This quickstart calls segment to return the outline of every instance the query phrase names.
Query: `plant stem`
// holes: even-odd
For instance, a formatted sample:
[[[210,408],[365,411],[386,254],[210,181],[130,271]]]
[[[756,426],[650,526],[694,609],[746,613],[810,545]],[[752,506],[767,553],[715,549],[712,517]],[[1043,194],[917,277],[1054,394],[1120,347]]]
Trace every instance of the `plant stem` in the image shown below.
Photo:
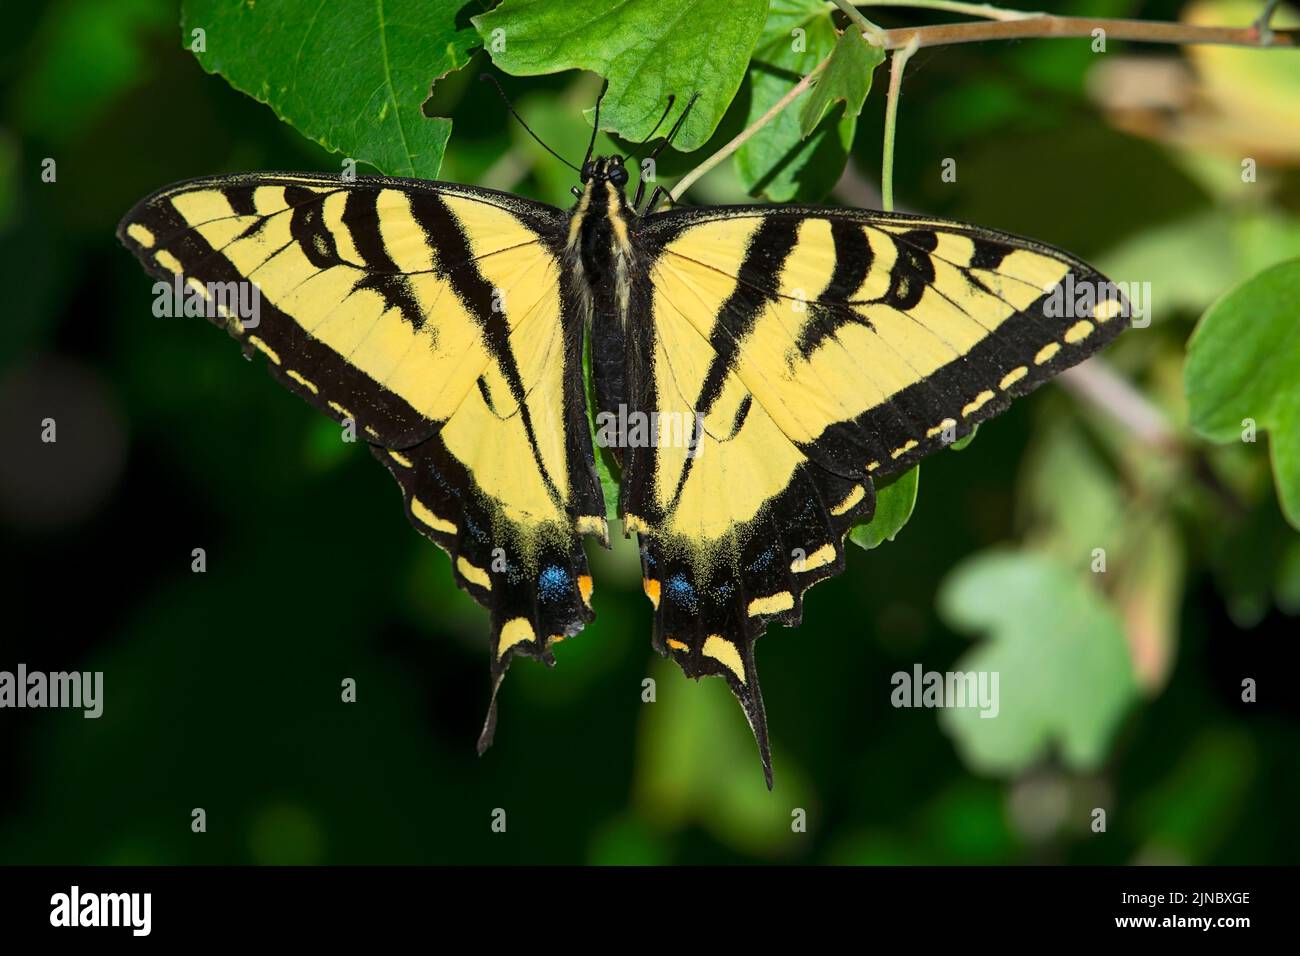
[[[1062,386],[1112,419],[1143,445],[1165,451],[1176,449],[1179,445],[1178,433],[1163,412],[1100,357],[1095,357],[1062,372],[1058,380]]]
[[[882,207],[884,211],[893,211],[893,176],[895,136],[898,101],[900,97],[903,73],[907,62],[918,47],[918,43],[914,40],[906,46],[895,50],[891,59],[890,80],[887,97],[882,153],[882,183],[881,187]]]
[[[915,44],[915,48],[1003,39],[1091,37],[1094,30],[1102,29],[1110,39],[1187,45],[1212,44],[1262,48],[1300,48],[1300,29],[1272,30],[1266,25],[1275,4],[1271,2],[1253,26],[1244,28],[1206,27],[1167,22],[1040,15],[975,22],[881,30],[856,11],[849,0],[833,0],[868,34],[875,30],[875,37],[886,50],[899,50]],[[670,191],[669,198],[675,203],[700,177],[721,163],[805,91],[825,66],[829,57],[818,65],[753,124],[690,172]],[[890,140],[886,153],[892,201],[892,149],[893,121],[887,121],[886,133]],[[988,13],[997,8],[977,5]],[[924,0],[911,6],[930,6]],[[895,82],[891,71],[891,95]]]
[[[1254,23],[1254,27],[1258,30],[1262,41],[1266,43],[1272,43],[1275,35],[1271,27],[1271,22],[1280,0],[1267,0],[1264,8]]]
[[[752,124],[717,151],[685,175],[668,194],[671,201],[675,204],[683,193],[704,175],[722,162],[771,121],[783,110],[811,86],[813,82],[826,66],[830,59],[829,55],[821,61],[786,94]]]
[[[984,3],[959,2],[959,0],[857,0],[857,6],[884,7],[902,7],[934,10],[961,14],[991,20],[1015,20],[1045,15],[1040,12],[1030,12],[1007,9]]]
[[[1108,39],[1179,45],[1215,44],[1262,48],[1294,48],[1300,45],[1300,30],[1290,29],[1264,32],[1259,21],[1249,27],[1237,28],[1192,25],[1180,23],[1121,19],[1041,15],[1007,20],[956,23],[886,30],[882,33],[884,49],[896,49],[906,46],[915,38],[919,47],[924,47],[1005,39],[1092,37],[1094,30],[1102,30]]]
[[[864,16],[853,4],[850,0],[832,0],[859,29],[872,45],[881,46],[884,33],[882,29]]]

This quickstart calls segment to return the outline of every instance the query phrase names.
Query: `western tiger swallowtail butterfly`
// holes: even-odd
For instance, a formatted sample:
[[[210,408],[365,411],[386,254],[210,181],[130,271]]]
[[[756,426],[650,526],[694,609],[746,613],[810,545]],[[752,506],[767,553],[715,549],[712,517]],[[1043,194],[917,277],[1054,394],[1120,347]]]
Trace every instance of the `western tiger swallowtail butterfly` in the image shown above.
[[[1127,324],[1119,297],[1099,294],[1085,314],[1051,307],[1065,287],[1114,290],[1099,273],[1064,251],[987,229],[931,217],[809,206],[641,207],[644,183],[627,199],[628,164],[621,156],[593,157],[589,147],[573,207],[567,211],[490,189],[409,179],[269,172],[198,179],[167,187],[143,200],[121,221],[119,237],[151,274],[207,297],[232,283],[255,283],[261,308],[255,327],[224,308],[210,314],[287,388],[337,421],[351,421],[399,484],[410,523],[448,553],[456,582],[490,612],[491,704],[478,748],[492,740],[500,681],[515,656],[552,661],[552,645],[592,621],[592,582],[582,540],[589,534],[608,546],[607,508],[594,460],[592,412],[631,422],[614,453],[622,476],[616,510],[625,536],[638,535],[645,593],[653,609],[652,644],[691,676],[720,675],[739,699],[757,740],[770,788],[769,743],[754,646],[771,622],[797,627],[808,587],[845,569],[845,533],[874,513],[874,482],[910,468],[1108,342]]]

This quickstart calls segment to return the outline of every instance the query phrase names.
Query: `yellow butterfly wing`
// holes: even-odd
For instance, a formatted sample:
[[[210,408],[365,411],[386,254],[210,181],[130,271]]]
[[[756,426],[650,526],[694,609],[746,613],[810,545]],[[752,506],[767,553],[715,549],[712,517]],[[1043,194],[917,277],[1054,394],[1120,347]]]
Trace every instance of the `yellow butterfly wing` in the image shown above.
[[[589,622],[591,581],[580,540],[584,532],[606,537],[604,504],[595,472],[582,394],[582,316],[572,281],[560,268],[566,218],[559,210],[492,191],[412,180],[255,174],[190,181],[164,189],[144,200],[123,219],[118,236],[146,267],[203,314],[239,340],[246,354],[264,356],[272,373],[290,390],[359,433],[400,482],[411,523],[449,553],[458,584],[491,611],[493,695],[511,658],[520,653],[550,661],[549,646]],[[493,706],[480,745],[492,737]]]
[[[859,211],[785,207],[733,207],[670,212],[650,218],[638,232],[648,264],[632,310],[649,318],[637,334],[642,376],[634,385],[634,405],[668,423],[690,422],[692,440],[627,450],[621,508],[628,529],[641,533],[646,591],[656,606],[655,644],[693,675],[721,674],[739,697],[759,741],[770,782],[766,726],[752,647],[771,620],[797,625],[806,588],[844,568],[843,535],[874,511],[873,479],[895,474],[956,440],[1033,388],[1097,350],[1124,327],[1124,302],[1113,285],[1076,258],[1041,244],[955,222]]]

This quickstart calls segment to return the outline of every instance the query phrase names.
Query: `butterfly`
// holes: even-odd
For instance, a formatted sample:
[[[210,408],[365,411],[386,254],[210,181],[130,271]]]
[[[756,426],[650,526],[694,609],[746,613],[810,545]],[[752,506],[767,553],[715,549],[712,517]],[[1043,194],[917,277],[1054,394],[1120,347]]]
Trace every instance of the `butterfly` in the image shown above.
[[[770,624],[799,625],[806,589],[844,570],[846,533],[873,515],[875,482],[907,470],[1108,342],[1126,325],[1123,299],[1100,273],[1059,249],[972,225],[921,216],[805,205],[654,208],[661,189],[643,206],[644,179],[628,200],[629,160],[593,155],[598,118],[569,211],[489,189],[412,179],[269,172],[197,179],[164,188],[143,200],[121,220],[118,237],[150,273],[182,290],[292,392],[361,435],[398,482],[411,524],[448,553],[456,582],[490,613],[491,700],[478,751],[492,741],[501,679],[516,656],[553,663],[552,647],[591,622],[593,584],[582,542],[589,535],[609,547],[607,504],[614,505],[625,536],[638,535],[644,593],[653,607],[652,645],[693,677],[721,675],[738,698],[757,741],[767,785],[772,786],[770,746],[754,646]],[[617,503],[605,501],[595,461],[598,446],[612,454],[621,476]]]

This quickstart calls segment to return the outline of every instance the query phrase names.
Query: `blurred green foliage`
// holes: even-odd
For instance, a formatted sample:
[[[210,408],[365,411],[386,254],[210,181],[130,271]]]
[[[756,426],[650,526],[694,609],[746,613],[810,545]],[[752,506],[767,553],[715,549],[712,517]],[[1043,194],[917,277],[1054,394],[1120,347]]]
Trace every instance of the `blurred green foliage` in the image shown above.
[[[247,365],[206,324],[152,317],[150,283],[113,239],[115,221],[141,196],[175,179],[254,169],[340,170],[338,151],[390,173],[438,174],[567,206],[573,175],[518,129],[476,74],[496,62],[509,95],[541,136],[566,158],[583,154],[599,80],[557,66],[596,67],[612,81],[601,125],[634,138],[648,132],[687,59],[707,91],[680,144],[697,152],[661,156],[659,177],[679,176],[767,109],[812,66],[777,42],[800,22],[812,57],[826,56],[844,19],[820,4],[635,3],[587,33],[591,8],[509,1],[480,17],[478,5],[406,4],[340,4],[306,32],[292,0],[220,5],[168,0],[60,1],[13,23],[0,42],[0,267],[9,309],[0,329],[0,532],[9,566],[0,667],[104,670],[107,703],[99,721],[68,711],[0,711],[0,862],[560,862],[635,863],[770,861],[847,863],[1294,862],[1295,614],[1300,613],[1300,539],[1279,508],[1264,441],[1208,445],[1188,425],[1259,408],[1260,428],[1284,426],[1278,399],[1300,393],[1291,366],[1271,391],[1252,363],[1285,357],[1296,302],[1266,291],[1300,247],[1300,160],[1279,148],[1288,130],[1258,141],[1258,180],[1241,179],[1244,124],[1226,149],[1127,121],[1093,82],[1101,65],[1123,71],[1132,47],[1094,54],[1083,39],[928,49],[912,58],[899,119],[896,194],[910,207],[1031,235],[1092,258],[1116,280],[1152,282],[1152,326],[1125,334],[1105,358],[1165,422],[1172,443],[1157,443],[1062,389],[1043,390],[989,425],[966,451],[929,460],[924,492],[902,479],[883,491],[874,551],[852,550],[846,573],[809,593],[803,628],[769,634],[759,648],[775,752],[777,790],[767,794],[745,720],[719,681],[693,684],[652,654],[635,547],[592,548],[598,621],[558,649],[555,670],[521,662],[505,682],[496,745],[480,760],[472,751],[488,690],[484,615],[452,582],[445,557],[406,525],[396,490],[368,454]],[[694,202],[793,199],[873,205],[884,100],[878,87],[855,123],[837,104],[801,142],[796,103],[766,134],[696,184]],[[1239,52],[1202,62],[1172,49],[1142,53],[1182,64],[1191,88],[1236,89],[1238,107],[1298,122],[1296,54]],[[925,670],[999,669],[1001,715],[891,707],[891,674]],[[1180,3],[1077,0],[1058,12],[1176,19]],[[566,34],[564,45],[510,46],[510,27],[531,18]],[[1185,346],[1199,315],[1236,286],[1205,318],[1193,364],[1232,381],[1201,392]],[[928,11],[874,10],[886,26],[950,19]],[[506,30],[506,50],[474,53],[475,28]],[[58,417],[58,453],[39,445],[37,421]],[[208,833],[190,832],[192,808],[207,810]],[[190,572],[193,548],[206,549],[207,572]],[[1242,702],[1243,679],[1259,681],[1258,702]],[[357,681],[357,703],[340,702],[343,679]],[[494,809],[507,810],[507,833],[489,830]],[[207,41],[197,60],[188,48],[202,23]],[[1096,807],[1108,808],[1107,832],[1091,829]]]

